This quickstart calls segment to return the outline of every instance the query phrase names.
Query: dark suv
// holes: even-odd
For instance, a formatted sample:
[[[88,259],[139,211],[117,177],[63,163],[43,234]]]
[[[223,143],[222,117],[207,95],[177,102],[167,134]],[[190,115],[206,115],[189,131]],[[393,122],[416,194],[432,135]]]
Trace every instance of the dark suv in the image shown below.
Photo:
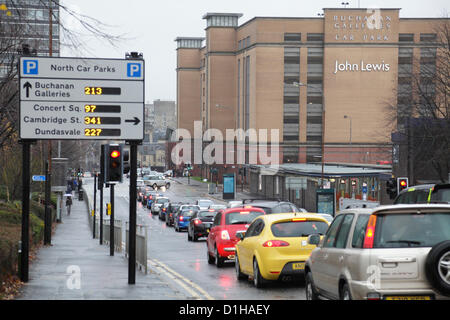
[[[450,184],[424,184],[420,185],[412,186],[400,192],[394,200],[394,204],[405,204],[428,203],[434,203],[445,202],[450,203]]]
[[[304,208],[299,208],[295,205],[289,202],[282,201],[278,200],[266,199],[244,199],[243,202],[243,206],[250,205],[253,207],[260,208],[264,210],[266,214],[278,213],[301,212],[307,212]]]

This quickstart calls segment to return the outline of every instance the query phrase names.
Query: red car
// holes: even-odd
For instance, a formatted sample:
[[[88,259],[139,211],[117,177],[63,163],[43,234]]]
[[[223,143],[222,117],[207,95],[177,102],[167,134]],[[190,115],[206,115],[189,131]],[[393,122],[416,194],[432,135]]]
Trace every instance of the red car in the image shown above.
[[[212,264],[216,264],[217,267],[222,267],[226,260],[235,260],[235,245],[239,240],[236,236],[236,232],[241,231],[246,231],[252,221],[258,216],[266,214],[263,209],[251,207],[238,207],[236,208],[231,208],[219,211],[215,217],[207,239],[207,253],[208,263]]]

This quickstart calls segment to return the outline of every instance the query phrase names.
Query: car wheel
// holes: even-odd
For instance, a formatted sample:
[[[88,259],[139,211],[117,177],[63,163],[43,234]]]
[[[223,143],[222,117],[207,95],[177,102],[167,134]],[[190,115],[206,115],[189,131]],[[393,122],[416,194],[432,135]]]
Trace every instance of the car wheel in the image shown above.
[[[217,247],[215,249],[215,263],[218,268],[219,268],[223,267],[224,263],[224,258],[220,257]]]
[[[195,233],[194,231],[192,238],[193,242],[194,242],[198,241],[198,237]]]
[[[187,231],[187,235],[188,241],[192,241],[192,237],[190,236],[189,229]]]
[[[450,296],[450,239],[439,243],[432,247],[432,248],[428,254],[425,265],[425,270],[427,279],[435,290],[441,294],[446,296]]]
[[[306,300],[319,300],[319,297],[316,291],[316,289],[313,283],[312,275],[309,271],[306,275],[305,280],[305,286],[306,296]]]
[[[208,249],[208,245],[206,245],[206,249],[207,257],[208,264],[213,264],[215,263],[215,259],[211,256]]]
[[[259,266],[257,261],[256,258],[255,258],[253,262],[253,279],[255,287],[259,288],[263,288],[265,286],[265,282],[260,272]]]
[[[165,185],[166,189],[169,189],[170,187],[170,183],[168,183]]]
[[[238,280],[243,280],[247,278],[247,277],[243,272],[242,274],[241,270],[237,253],[236,252],[235,259],[235,267],[236,275]]]
[[[341,290],[340,295],[340,299],[343,300],[352,300],[352,298],[349,287],[347,283],[344,283]]]
[[[156,183],[151,187],[155,190],[157,190],[157,184]]]

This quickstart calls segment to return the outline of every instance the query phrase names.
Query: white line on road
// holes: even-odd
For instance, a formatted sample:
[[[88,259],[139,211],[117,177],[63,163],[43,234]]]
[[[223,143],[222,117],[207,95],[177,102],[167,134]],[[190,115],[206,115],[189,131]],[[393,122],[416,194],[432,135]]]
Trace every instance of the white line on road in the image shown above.
[[[203,300],[203,298],[197,293],[190,289],[197,290],[202,296],[208,300],[215,300],[208,293],[199,286],[190,280],[184,277],[163,263],[156,259],[148,259],[148,262],[153,266],[167,271],[166,274],[179,284],[195,297],[198,297],[198,299]],[[183,281],[184,283],[180,282]],[[186,286],[191,286],[189,287]]]

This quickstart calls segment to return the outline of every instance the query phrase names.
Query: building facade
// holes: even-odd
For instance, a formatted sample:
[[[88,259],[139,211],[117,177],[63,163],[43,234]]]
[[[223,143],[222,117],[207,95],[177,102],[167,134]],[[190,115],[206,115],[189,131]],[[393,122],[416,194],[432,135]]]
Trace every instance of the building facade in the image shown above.
[[[177,92],[178,128],[187,129],[194,138],[194,121],[201,125],[202,133],[211,128],[219,129],[226,138],[225,129],[278,130],[280,139],[270,142],[279,144],[279,163],[343,162],[352,163],[392,163],[391,133],[398,129],[396,116],[388,112],[389,106],[401,106],[403,97],[413,83],[409,75],[414,68],[421,68],[412,61],[434,65],[437,48],[436,27],[449,19],[427,18],[401,18],[399,8],[379,9],[325,8],[321,17],[284,18],[280,17],[256,17],[239,26],[238,20],[243,15],[236,13],[207,13],[203,17],[206,21],[205,37],[177,37]]]
[[[6,0],[0,2],[0,77],[5,76],[11,72],[11,67],[10,62],[15,54],[21,51],[24,44],[28,45],[32,53],[34,49],[37,56],[59,56],[60,52],[59,11],[59,1],[41,0],[22,0],[16,1]],[[49,38],[52,37],[51,44]],[[52,31],[50,33],[50,24]]]

